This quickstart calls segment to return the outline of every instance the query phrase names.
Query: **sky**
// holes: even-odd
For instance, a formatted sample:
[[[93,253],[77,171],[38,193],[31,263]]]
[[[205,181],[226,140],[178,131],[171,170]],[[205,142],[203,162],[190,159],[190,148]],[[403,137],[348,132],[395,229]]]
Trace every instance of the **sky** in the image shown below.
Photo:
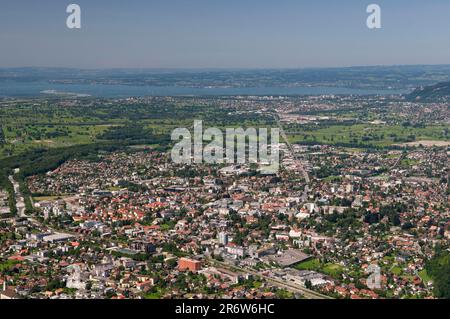
[[[267,0],[89,0],[0,0],[0,67],[23,67],[28,66],[47,67],[104,68],[287,68],[422,64],[450,64],[450,1],[443,0]],[[371,30],[366,27],[367,16],[366,9],[370,3],[377,3],[382,9],[382,29]],[[66,8],[71,2],[81,6],[81,29],[68,29],[66,25]]]

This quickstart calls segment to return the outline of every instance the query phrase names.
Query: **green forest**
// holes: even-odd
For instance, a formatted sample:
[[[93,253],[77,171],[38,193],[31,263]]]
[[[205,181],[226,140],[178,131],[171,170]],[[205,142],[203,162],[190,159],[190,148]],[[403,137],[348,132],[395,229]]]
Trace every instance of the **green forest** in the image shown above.
[[[434,290],[434,295],[439,298],[443,298],[448,299],[450,298],[450,253],[447,251],[438,251],[435,256],[426,265],[426,269],[428,274],[433,278]]]

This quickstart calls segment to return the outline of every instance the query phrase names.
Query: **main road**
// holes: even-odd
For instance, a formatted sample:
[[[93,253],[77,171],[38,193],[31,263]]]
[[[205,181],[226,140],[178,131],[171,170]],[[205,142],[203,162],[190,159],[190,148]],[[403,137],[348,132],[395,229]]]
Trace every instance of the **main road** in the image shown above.
[[[274,114],[275,119],[277,122],[280,132],[281,136],[288,148],[289,152],[290,152],[292,157],[299,165],[302,174],[306,184],[302,195],[301,198],[302,201],[305,202],[308,196],[310,182],[310,178],[307,172],[302,163],[302,159],[296,154],[292,145],[289,141],[287,136],[281,123],[278,115]]]
[[[20,217],[27,217],[25,213],[25,201],[23,196],[21,192],[20,191],[20,187],[19,183],[15,180],[13,175],[10,175],[9,178],[10,181],[13,186],[15,196],[16,206],[19,218]]]
[[[9,175],[9,179],[13,186],[14,190],[15,198],[16,202],[16,206],[18,213],[18,217],[25,218],[37,227],[46,228],[54,233],[61,233],[61,231],[55,229],[47,225],[45,226],[40,222],[36,219],[31,216],[27,216],[25,213],[25,202],[24,197],[20,190],[20,186],[18,182],[15,180],[13,175]],[[80,234],[72,232],[66,231],[64,231],[64,232],[73,236],[77,238],[80,237]],[[15,173],[17,174],[20,171],[17,169]],[[31,197],[30,200],[32,201]]]

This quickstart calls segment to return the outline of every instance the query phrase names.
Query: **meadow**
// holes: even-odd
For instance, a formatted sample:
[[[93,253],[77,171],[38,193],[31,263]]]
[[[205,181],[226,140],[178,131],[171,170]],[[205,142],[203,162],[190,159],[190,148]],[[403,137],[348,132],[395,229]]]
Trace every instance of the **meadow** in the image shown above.
[[[315,128],[308,126],[303,129],[299,128],[294,131],[288,131],[287,134],[291,143],[308,144],[318,143],[323,144],[338,145],[352,147],[377,147],[381,148],[398,144],[424,140],[446,141],[450,140],[450,136],[445,133],[449,126],[441,125],[429,125],[425,127],[405,127],[401,125],[395,125],[355,124],[349,125],[333,125]]]

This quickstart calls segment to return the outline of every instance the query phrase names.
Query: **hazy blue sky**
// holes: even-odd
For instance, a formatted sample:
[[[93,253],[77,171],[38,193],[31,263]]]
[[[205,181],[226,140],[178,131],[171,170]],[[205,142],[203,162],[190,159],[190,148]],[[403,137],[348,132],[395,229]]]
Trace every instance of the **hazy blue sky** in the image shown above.
[[[268,68],[397,64],[450,64],[450,0],[309,0],[104,0],[0,0],[0,67],[21,66],[44,66],[98,68],[121,67],[206,68],[210,67],[229,68]],[[381,5],[383,29],[370,31],[366,26],[366,8],[371,2]],[[82,30],[66,29],[66,6],[71,3],[78,3],[82,9]]]

